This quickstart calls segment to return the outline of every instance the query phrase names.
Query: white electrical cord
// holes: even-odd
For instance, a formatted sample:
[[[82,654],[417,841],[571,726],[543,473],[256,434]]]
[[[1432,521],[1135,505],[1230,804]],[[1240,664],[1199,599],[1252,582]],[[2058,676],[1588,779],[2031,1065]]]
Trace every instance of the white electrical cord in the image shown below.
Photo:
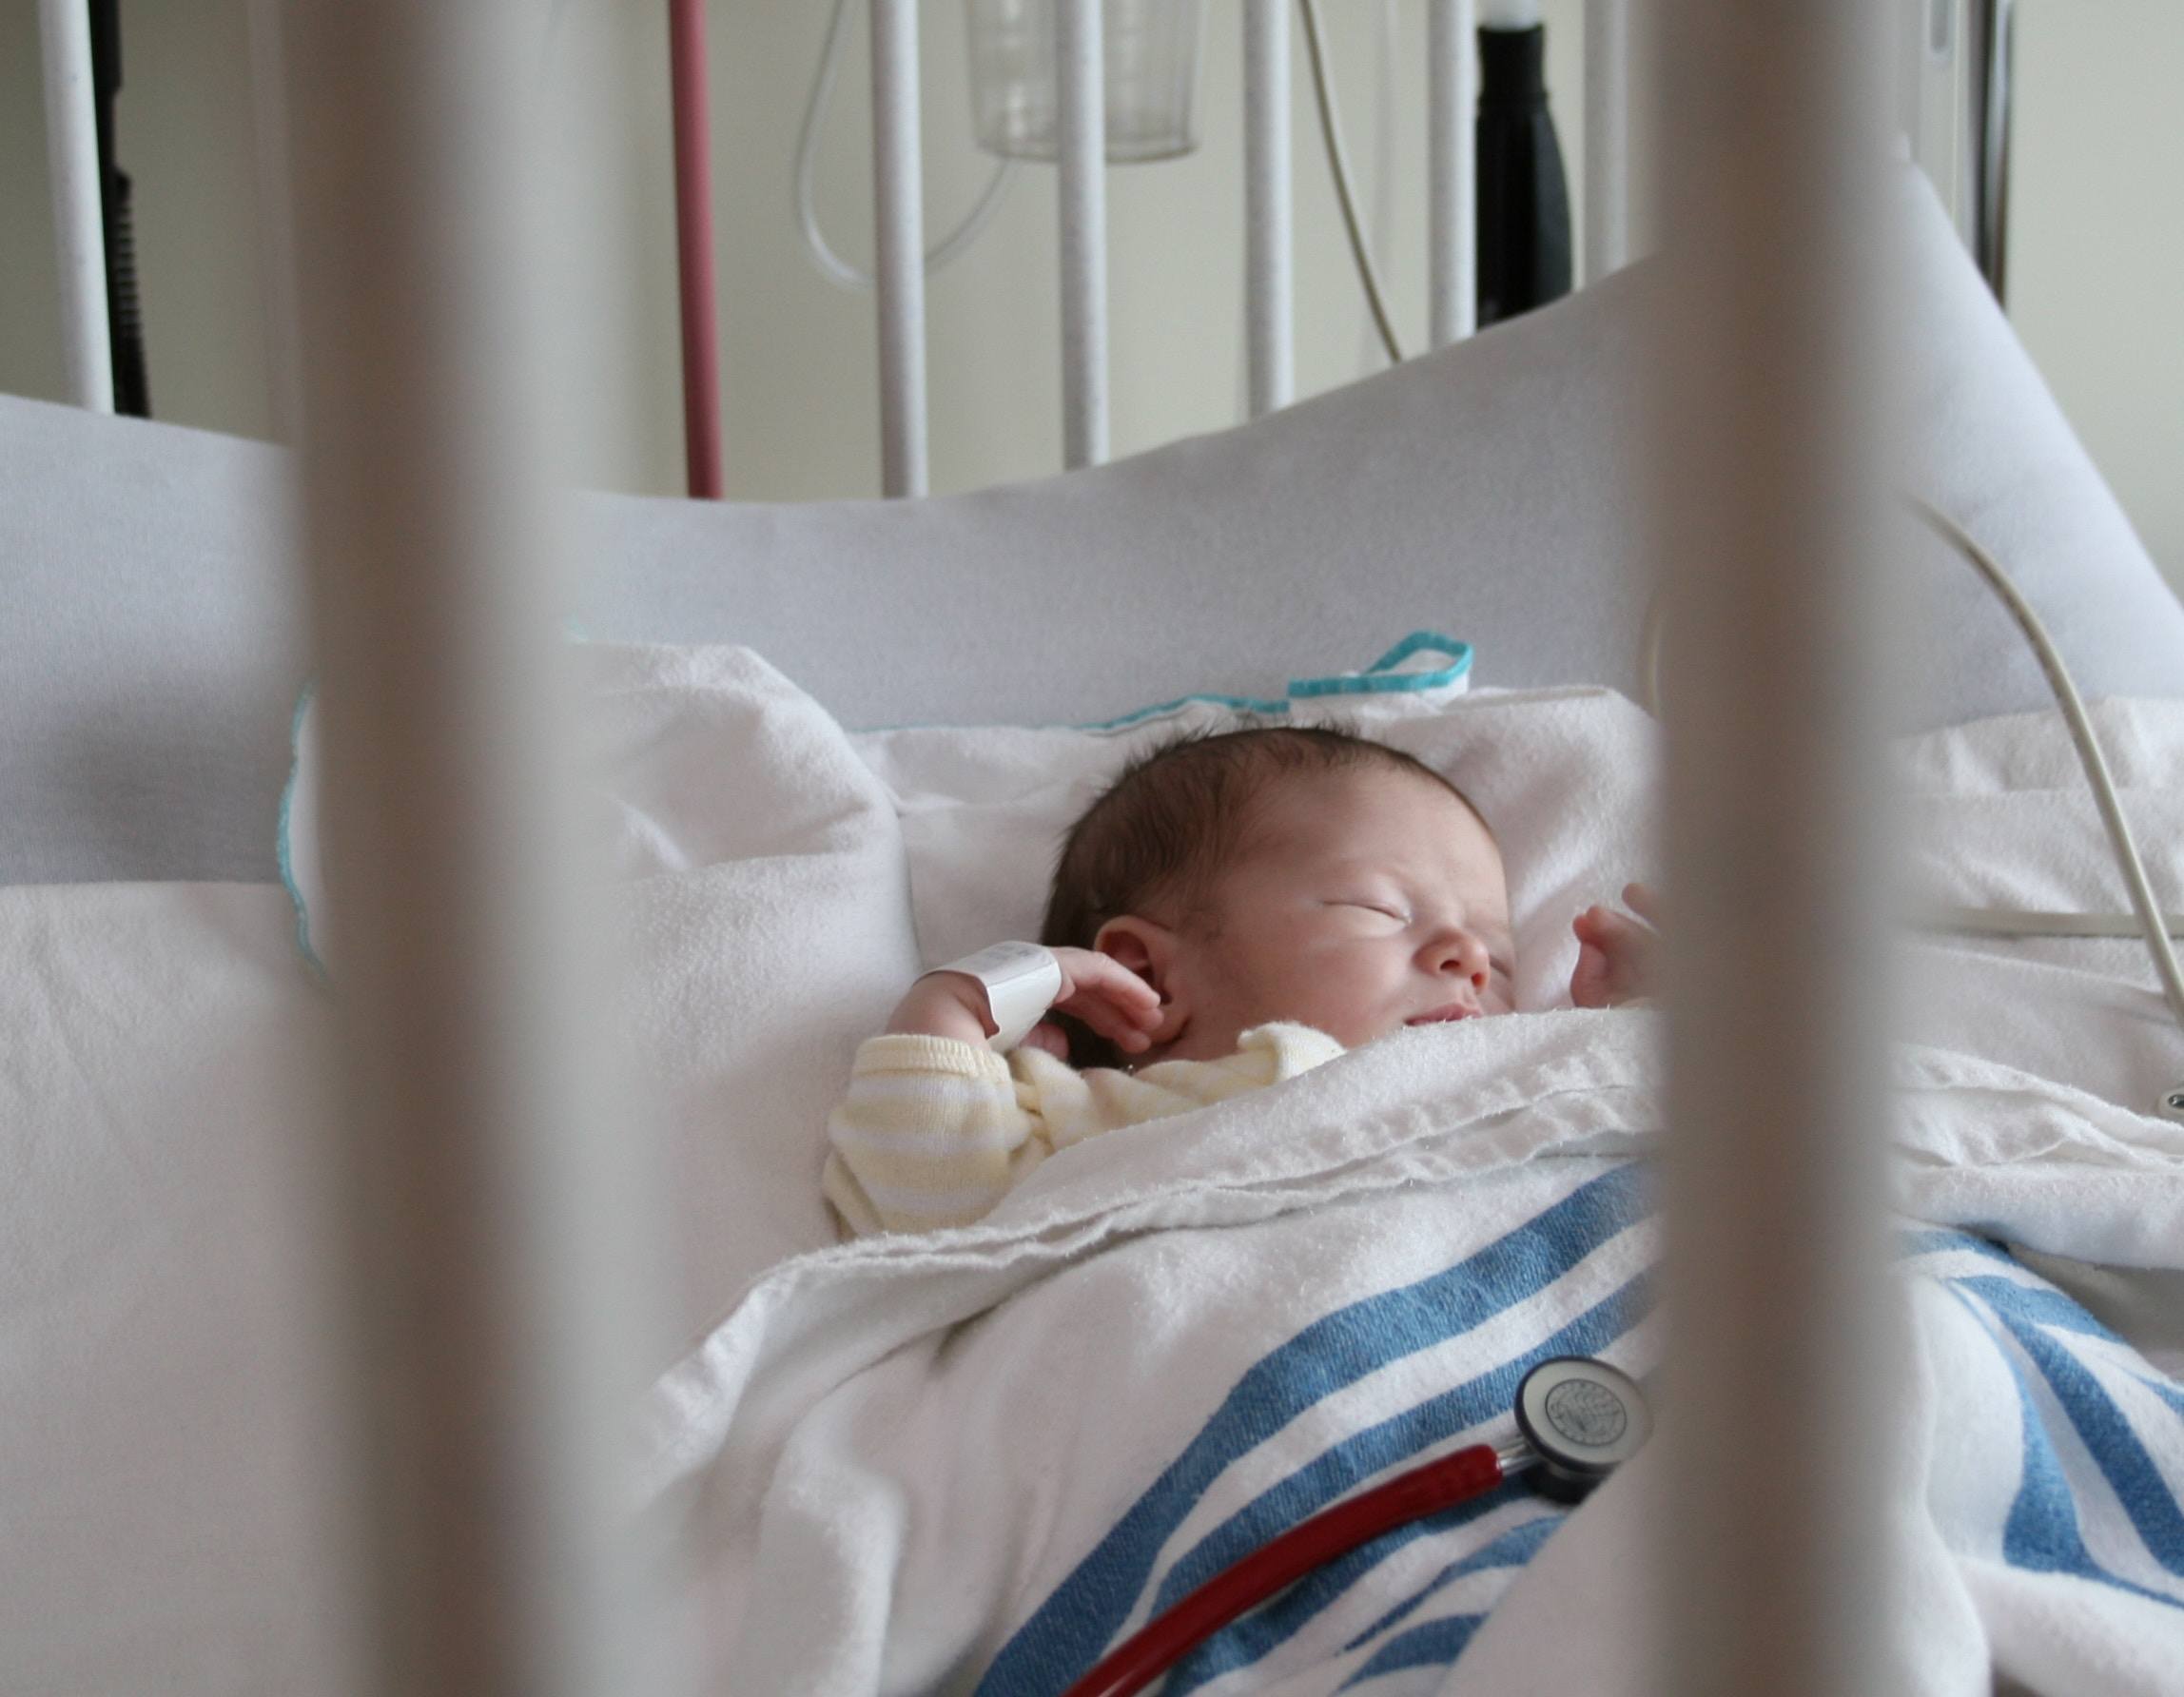
[[[2169,934],[2184,935],[2184,915],[2165,915],[2159,910],[2109,770],[2075,683],[2042,623],[2000,566],[1963,528],[1922,498],[1905,497],[1914,514],[1962,555],[2008,609],[2036,654],[2070,732],[2133,904],[2132,913],[2080,914],[2007,909],[1941,908],[1927,918],[1931,928],[2015,936],[2140,936],[2146,942],[2170,1009],[2184,1030],[2184,978]],[[1641,640],[1640,681],[1648,712],[1660,717],[1660,657],[1666,613],[1657,589],[1648,610]],[[2166,1091],[2158,1109],[2168,1118],[2184,1118],[2184,1083]]]
[[[2039,619],[1997,561],[1955,521],[1922,499],[1911,497],[1912,510],[1938,534],[1957,547],[2008,608],[2034,649],[2067,724],[2132,899],[2134,915],[2154,957],[2165,995],[2180,1027],[2184,1027],[2184,976],[2168,938],[2168,925],[2159,911],[2110,772],[2073,679]],[[2026,916],[2044,925],[2059,916],[2042,914]]]
[[[1319,122],[1351,249],[1376,327],[1391,362],[1400,363],[1404,357],[1400,349],[1358,214],[1330,78],[1316,0],[1299,0],[1301,14]]]
[[[1374,36],[1372,151],[1369,185],[1362,198],[1367,208],[1366,247],[1374,256],[1376,269],[1386,275],[1392,264],[1395,228],[1394,201],[1397,107],[1394,93],[1400,47],[1401,17],[1399,0],[1378,0]],[[1354,367],[1363,376],[1379,368],[1384,351],[1369,304],[1362,302]]]
[[[794,166],[795,210],[799,228],[814,264],[831,281],[847,288],[868,290],[874,286],[873,276],[844,260],[829,245],[819,224],[815,202],[817,137],[840,70],[841,58],[847,47],[849,0],[836,0],[826,40],[802,119]],[[1014,174],[1014,160],[1000,159],[981,196],[955,230],[928,250],[924,259],[928,273],[939,269],[960,256],[977,238],[998,209]]]
[[[1376,93],[1381,125],[1375,145],[1374,194],[1374,231],[1385,238],[1394,225],[1389,203],[1393,182],[1393,32],[1399,16],[1395,0],[1384,0]],[[1358,366],[1362,374],[1379,350],[1398,364],[1402,359],[1378,293],[1377,271],[1369,238],[1352,222],[1351,245],[1366,298],[1367,317],[1361,328]],[[1348,163],[1331,93],[1316,101],[1325,150],[1346,215],[1354,211],[1354,190],[1349,180]],[[1248,326],[1238,325],[1235,411],[1239,419],[1248,414]],[[1322,53],[1314,53],[1311,62],[1316,85],[1327,80]],[[1302,0],[1309,30],[1315,26],[1314,0]]]

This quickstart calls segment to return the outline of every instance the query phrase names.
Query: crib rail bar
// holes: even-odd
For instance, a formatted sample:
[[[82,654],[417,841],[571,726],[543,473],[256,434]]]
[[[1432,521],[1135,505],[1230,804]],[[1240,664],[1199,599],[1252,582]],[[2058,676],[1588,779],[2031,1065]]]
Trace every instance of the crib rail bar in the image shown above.
[[[721,394],[711,169],[711,133],[705,0],[670,0],[671,75],[687,485],[692,498],[720,498],[723,494]]]
[[[1476,0],[1428,0],[1429,334],[1435,348],[1471,335],[1476,328],[1476,169],[1473,115],[1477,98],[1475,59]]]
[[[1971,88],[1967,114],[1969,173],[1972,182],[1971,223],[1974,258],[1999,301],[2006,301],[2011,123],[2014,85],[2015,0],[1972,0],[1969,8],[1973,55],[1969,66]]]
[[[1931,0],[1897,0],[1901,37],[1899,48],[1901,73],[1899,92],[1899,122],[1905,134],[1914,162],[1923,165],[1922,148],[1925,99],[1925,66]]]
[[[645,1144],[621,1102],[610,1113],[584,992],[600,979],[579,904],[575,790],[558,766],[575,745],[557,682],[564,580],[541,454],[551,339],[536,327],[547,266],[527,199],[569,171],[549,146],[559,112],[537,112],[536,12],[522,0],[423,6],[401,0],[306,0],[286,11],[304,371],[307,551],[325,740],[326,856],[347,1125],[331,1189],[345,1213],[354,1376],[345,1401],[361,1454],[351,1495],[368,1572],[356,1629],[359,1689],[432,1692],[658,1692],[670,1642],[639,1598],[619,1468],[648,1310],[629,1285],[636,1243],[657,1240],[631,1219],[622,1161]]]
[[[1295,397],[1294,322],[1295,300],[1290,28],[1288,0],[1245,0],[1244,14],[1247,360],[1249,416],[1256,418],[1291,403]]]
[[[1584,49],[1585,139],[1585,209],[1583,282],[1594,283],[1628,263],[1629,256],[1630,114],[1630,0],[1586,0]]]
[[[1663,401],[1648,429],[1667,515],[1659,539],[1669,600],[1667,832],[1671,1091],[1665,1144],[1667,1357],[1662,1373],[1660,1566],[1667,1659],[1658,1688],[1687,1696],[1878,1692],[1908,1684],[1890,1657],[1886,1579],[1871,1568],[1887,1459],[1865,1397],[1882,1393],[1874,1325],[1886,1246],[1880,1215],[1888,1059],[1881,917],[1887,907],[1879,729],[1888,690],[1872,658],[1885,647],[1861,545],[1880,447],[1866,265],[1879,241],[1861,205],[1886,155],[1886,9],[1820,0],[1763,7],[1670,0],[1663,55],[1669,324],[1648,385]]]
[[[871,35],[876,259],[883,491],[889,497],[925,496],[928,489],[926,352],[920,115],[918,24],[915,0],[872,0]]]
[[[1071,469],[1103,462],[1109,455],[1108,347],[1103,45],[1101,0],[1056,0],[1059,175],[1064,466]]]
[[[102,194],[97,149],[89,17],[83,0],[40,0],[42,71],[50,183],[60,278],[63,348],[68,395],[75,405],[110,414],[114,406]]]

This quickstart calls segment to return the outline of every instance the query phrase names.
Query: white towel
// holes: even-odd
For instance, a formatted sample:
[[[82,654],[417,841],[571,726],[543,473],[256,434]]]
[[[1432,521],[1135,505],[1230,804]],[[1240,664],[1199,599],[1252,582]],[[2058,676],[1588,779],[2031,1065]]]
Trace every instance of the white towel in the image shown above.
[[[926,1239],[871,1239],[778,1269],[654,1394],[647,1432],[655,1500],[686,1514],[719,1688],[859,1691],[1060,1689],[1113,1642],[1203,1578],[1326,1503],[1447,1445],[1508,1436],[1510,1394],[1526,1365],[1551,1353],[1592,1353],[1644,1374],[1657,1356],[1647,1281],[1654,1246],[1645,1169],[1628,1161],[1661,1125],[1652,1014],[1559,1012],[1402,1035],[1256,1096],[1085,1144],[1054,1161],[980,1226]],[[2135,1689],[2117,1668],[2135,1655],[2184,1655],[2183,1525],[2184,1394],[1986,1239],[1996,1234],[2088,1258],[2169,1267],[2184,1250],[2184,1132],[1972,1058],[1921,1050],[1905,1056],[1899,1198],[1909,1218],[1903,1287],[1927,1368],[1895,1407],[1924,1509],[1891,1521],[1917,1611],[1919,1690],[1963,1691],[1990,1670],[2067,1666],[2089,1693]],[[1453,1666],[1467,1692],[1541,1689],[1487,1613],[1525,1596],[1532,1555],[1574,1538],[1628,1537],[1630,1513],[1563,1513],[1516,1488],[1379,1541],[1229,1629],[1172,1678],[1170,1690],[1434,1690]],[[1588,1676],[1560,1688],[1630,1689],[1628,1647],[1582,1630],[1547,1660]],[[1562,1558],[1609,1585],[1607,1618],[1631,1618],[1637,1558],[1576,1545]]]

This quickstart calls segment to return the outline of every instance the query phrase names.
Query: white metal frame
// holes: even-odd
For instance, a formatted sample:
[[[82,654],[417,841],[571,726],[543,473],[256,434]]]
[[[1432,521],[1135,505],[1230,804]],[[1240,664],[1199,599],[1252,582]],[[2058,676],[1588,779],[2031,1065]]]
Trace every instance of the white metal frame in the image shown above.
[[[1476,237],[1475,131],[1471,116],[1476,105],[1475,0],[1429,0],[1428,25],[1429,276],[1430,338],[1436,348],[1469,336],[1475,331],[1477,281]]]
[[[88,12],[80,0],[40,0],[42,64],[50,181],[62,293],[63,344],[70,400],[79,407],[111,413],[114,405],[111,344],[107,309],[107,284],[102,199],[95,131],[93,80]]]
[[[1896,1689],[1884,1577],[1868,1570],[1886,1465],[1866,1406],[1883,1244],[1881,1175],[1888,1063],[1880,930],[1887,907],[1880,753],[1885,692],[1861,509],[1879,500],[1876,320],[1867,309],[1874,224],[1862,203],[1887,133],[1883,7],[1820,0],[1756,8],[1673,0],[1662,50],[1672,325],[1651,371],[1648,442],[1665,519],[1660,538],[1666,590],[1685,639],[1668,674],[1667,820],[1672,1135],[1664,1146],[1667,1354],[1660,1425],[1667,1478],[1657,1540],[1667,1689],[1682,1693],[1844,1693]]]
[[[1248,413],[1253,419],[1289,404],[1295,396],[1294,323],[1295,304],[1294,223],[1292,194],[1290,9],[1288,0],[1244,0],[1246,258]]]
[[[927,493],[928,479],[924,235],[922,207],[918,33],[915,0],[872,0],[871,37],[876,252],[875,274],[878,304],[883,492],[889,497],[918,497]]]
[[[1072,469],[1105,461],[1109,449],[1108,341],[1103,46],[1102,0],[1055,0],[1061,237],[1062,361],[1064,466]]]
[[[636,1148],[603,1085],[599,1024],[584,1005],[598,976],[584,932],[592,906],[577,864],[571,740],[556,665],[563,653],[548,455],[542,302],[508,283],[546,273],[529,186],[555,160],[530,56],[509,49],[536,13],[522,0],[308,0],[286,12],[302,336],[306,546],[332,824],[325,871],[339,937],[346,1139],[340,1155],[356,1465],[349,1503],[366,1538],[365,1589],[357,1612],[361,1688],[408,1692],[644,1693],[663,1688],[668,1639],[646,1608],[618,1472],[646,1304],[631,1288],[638,1259],[621,1161]]]

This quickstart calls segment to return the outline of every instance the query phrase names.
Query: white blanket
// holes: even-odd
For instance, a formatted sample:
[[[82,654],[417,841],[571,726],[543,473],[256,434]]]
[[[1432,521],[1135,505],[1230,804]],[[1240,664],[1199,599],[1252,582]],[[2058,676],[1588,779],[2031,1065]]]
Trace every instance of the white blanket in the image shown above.
[[[1122,1635],[1221,1568],[1338,1496],[1448,1446],[1510,1436],[1511,1391],[1528,1365],[1557,1353],[1593,1354],[1644,1375],[1659,1353],[1646,1282],[1655,1241],[1640,1141],[1661,1128],[1651,1014],[1561,1012],[1404,1034],[1267,1092],[1098,1140],[1049,1164],[980,1226],[926,1239],[875,1239],[798,1259],[762,1280],[727,1322],[660,1383],[648,1413],[653,1492],[687,1520],[715,1690],[1057,1692]],[[1901,1205],[1928,1225],[1903,1240],[1920,1364],[1894,1409],[1922,1502],[1892,1518],[1922,1692],[1986,1691],[1990,1666],[2049,1690],[2153,1692],[2184,1660],[2184,1393],[1987,1240],[1995,1235],[2100,1262],[2171,1267],[2184,1252],[2184,1132],[1965,1056],[1919,1050],[1905,1058]],[[1586,1525],[1518,1485],[1380,1539],[1228,1628],[1177,1670],[1167,1691],[1634,1689],[1629,1646],[1607,1623],[1634,1617],[1629,1514],[1597,1516],[1626,1559],[1601,1561],[1584,1631],[1481,1633],[1488,1609],[1524,1594],[1528,1561]]]

